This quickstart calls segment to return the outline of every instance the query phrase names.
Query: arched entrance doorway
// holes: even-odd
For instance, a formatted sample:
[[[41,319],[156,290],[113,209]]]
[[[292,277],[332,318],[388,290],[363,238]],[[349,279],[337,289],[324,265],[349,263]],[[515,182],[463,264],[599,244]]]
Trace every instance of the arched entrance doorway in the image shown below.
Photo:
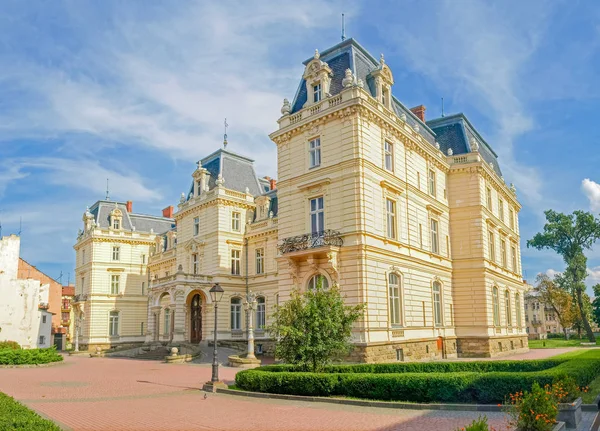
[[[190,341],[193,343],[199,343],[202,339],[202,300],[201,295],[197,293],[192,298],[190,305]]]

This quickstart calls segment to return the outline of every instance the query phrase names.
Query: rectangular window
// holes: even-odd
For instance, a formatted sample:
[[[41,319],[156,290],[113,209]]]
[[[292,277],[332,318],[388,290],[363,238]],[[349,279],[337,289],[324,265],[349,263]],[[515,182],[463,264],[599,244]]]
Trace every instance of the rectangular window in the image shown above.
[[[515,228],[515,214],[513,209],[511,207],[509,210],[509,224],[511,229],[514,230]]]
[[[44,345],[45,343],[45,336],[39,336],[39,343],[40,345]]]
[[[200,229],[199,222],[199,217],[195,217],[194,220],[194,226],[193,230],[194,232],[194,236],[200,235],[199,234],[199,227]]]
[[[145,293],[145,282],[142,282],[141,285],[141,295],[144,295]]]
[[[324,197],[319,197],[310,200],[310,212],[311,232],[313,235],[322,232],[324,229]]]
[[[141,322],[141,335],[144,335],[144,322]]]
[[[433,295],[434,317],[434,322],[435,326],[442,326],[442,312],[441,289],[441,284],[438,282],[433,282]]]
[[[113,221],[113,229],[120,229],[120,219],[118,218],[114,218]]]
[[[493,317],[495,327],[500,325],[499,311],[500,313],[499,303],[498,292],[498,288],[494,286],[493,291]]]
[[[256,274],[263,274],[264,272],[264,250],[265,249],[261,248],[260,249],[256,249]]]
[[[490,188],[488,186],[486,189],[486,205],[488,209],[488,210],[492,211],[492,193]]]
[[[119,294],[120,276],[121,275],[112,275],[111,278],[111,294],[115,295]]]
[[[387,237],[389,238],[396,239],[397,235],[396,234],[396,203],[391,199],[386,199],[387,226]]]
[[[118,336],[119,334],[119,313],[116,311],[111,311],[109,317],[109,336]]]
[[[389,308],[390,322],[392,326],[397,326],[402,324],[401,317],[401,309],[400,284],[400,278],[396,273],[391,273],[388,277],[389,303]]]
[[[233,231],[235,231],[239,232],[240,230],[241,213],[237,212],[232,212],[232,220],[231,227]]]
[[[516,252],[516,248],[515,246],[511,246],[511,254],[512,268],[513,272],[517,273],[517,263]]]
[[[233,298],[231,301],[231,330],[241,330],[241,308],[242,306],[240,298]]]
[[[382,104],[385,106],[389,106],[387,105],[388,97],[388,91],[384,89],[383,91],[382,89]]]
[[[489,259],[494,262],[495,262],[496,258],[495,257],[495,241],[493,232],[489,231],[491,232],[488,232],[488,249]]]
[[[508,289],[505,293],[505,304],[506,324],[508,327],[512,326],[512,315],[510,301],[510,295]]]
[[[120,259],[120,247],[116,246],[113,246],[112,251],[112,260],[115,261],[119,261]]]
[[[498,198],[498,215],[500,220],[503,221],[504,221],[504,203],[502,199],[500,198]]]
[[[385,141],[384,146],[384,161],[385,169],[391,172],[393,172],[394,169],[393,144],[387,141]]]
[[[145,264],[146,262],[146,255],[144,254],[142,254],[141,257],[142,264]]]
[[[434,170],[429,170],[429,194],[434,197],[436,197],[436,175]]]
[[[166,308],[164,312],[164,323],[163,334],[165,335],[169,335],[170,333],[171,320],[171,316],[170,309]]]
[[[70,314],[67,312],[62,312],[61,315],[61,321],[64,322],[68,322],[70,319]]]
[[[309,142],[309,167],[311,168],[315,167],[320,166],[321,162],[321,149],[320,138],[315,138]]]
[[[199,264],[198,255],[199,254],[196,253],[192,254],[192,274],[197,275],[199,272]]]
[[[240,275],[240,250],[231,250],[231,274],[234,275]]]
[[[86,249],[82,250],[82,263],[85,263],[85,256],[86,258],[85,254],[85,250]]]
[[[431,223],[431,252],[437,254],[439,254],[439,244],[438,225],[438,221],[432,218]]]
[[[419,224],[419,237],[420,247],[422,250],[423,246],[423,239],[422,224]]]
[[[47,316],[45,315],[43,315],[42,318],[42,323],[43,323],[45,324],[47,320]]]
[[[417,172],[417,187],[420,191],[421,188],[420,173],[420,172]]]
[[[321,84],[319,83],[313,86],[313,99],[315,103],[321,101]]]
[[[256,328],[260,330],[264,329],[266,325],[266,308],[265,299],[264,297],[261,297],[257,298],[256,321]]]
[[[501,261],[502,267],[506,268],[507,266],[507,257],[506,242],[503,238],[500,242],[501,248]]]

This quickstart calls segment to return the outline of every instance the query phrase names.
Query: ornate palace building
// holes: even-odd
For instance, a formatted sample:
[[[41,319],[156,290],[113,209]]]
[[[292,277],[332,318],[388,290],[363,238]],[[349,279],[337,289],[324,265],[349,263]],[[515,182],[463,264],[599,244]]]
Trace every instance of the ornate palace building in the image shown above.
[[[110,264],[98,269],[97,283],[103,283],[102,307],[92,318],[98,321],[97,338],[110,341],[113,313],[119,313],[119,322],[132,322],[130,333],[138,325],[136,340],[167,343],[198,342],[212,337],[214,316],[208,291],[218,281],[225,291],[219,310],[219,340],[244,343],[246,332],[245,296],[251,291],[258,296],[254,320],[258,347],[269,351],[273,340],[264,330],[274,305],[289,298],[292,289],[310,289],[320,282],[326,287],[338,283],[348,303],[366,303],[364,316],[355,326],[353,359],[368,362],[450,357],[495,356],[527,350],[523,300],[518,221],[519,206],[514,187],[505,185],[496,154],[462,113],[426,121],[424,106],[408,109],[393,95],[394,77],[382,55],[378,61],[351,38],[303,62],[305,69],[293,101],[284,100],[278,130],[269,136],[277,146],[279,182],[256,176],[252,160],[223,148],[198,162],[189,192],[181,197],[172,228],[170,219],[162,219],[162,227],[144,233],[143,246],[149,255],[147,266],[137,259],[136,277],[148,273],[148,291],[135,290],[136,300],[125,291],[119,300],[132,306],[126,312],[110,295]],[[111,230],[109,221],[102,234],[106,243],[142,232]],[[87,233],[78,242],[78,274],[82,269],[81,254]],[[134,340],[123,333],[114,343]],[[93,213],[86,224],[99,223]]]

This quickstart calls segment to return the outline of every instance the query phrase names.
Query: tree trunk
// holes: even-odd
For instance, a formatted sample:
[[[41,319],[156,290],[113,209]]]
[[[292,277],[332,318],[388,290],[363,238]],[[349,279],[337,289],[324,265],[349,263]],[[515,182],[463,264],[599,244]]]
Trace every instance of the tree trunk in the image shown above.
[[[584,311],[584,307],[582,293],[583,293],[582,289],[577,288],[576,291],[577,300],[581,318],[587,337],[590,342],[595,342],[595,337],[592,330],[591,326]]]
[[[566,340],[570,339],[568,337],[568,329],[563,326],[563,330],[565,337]]]

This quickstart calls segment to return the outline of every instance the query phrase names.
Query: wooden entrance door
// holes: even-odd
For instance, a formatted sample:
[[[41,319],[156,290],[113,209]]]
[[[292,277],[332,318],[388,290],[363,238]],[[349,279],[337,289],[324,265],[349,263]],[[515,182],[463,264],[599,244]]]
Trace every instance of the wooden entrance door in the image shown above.
[[[197,293],[192,299],[191,304],[191,313],[190,311],[191,323],[190,327],[191,331],[190,340],[193,344],[202,341],[202,305],[201,296]]]

